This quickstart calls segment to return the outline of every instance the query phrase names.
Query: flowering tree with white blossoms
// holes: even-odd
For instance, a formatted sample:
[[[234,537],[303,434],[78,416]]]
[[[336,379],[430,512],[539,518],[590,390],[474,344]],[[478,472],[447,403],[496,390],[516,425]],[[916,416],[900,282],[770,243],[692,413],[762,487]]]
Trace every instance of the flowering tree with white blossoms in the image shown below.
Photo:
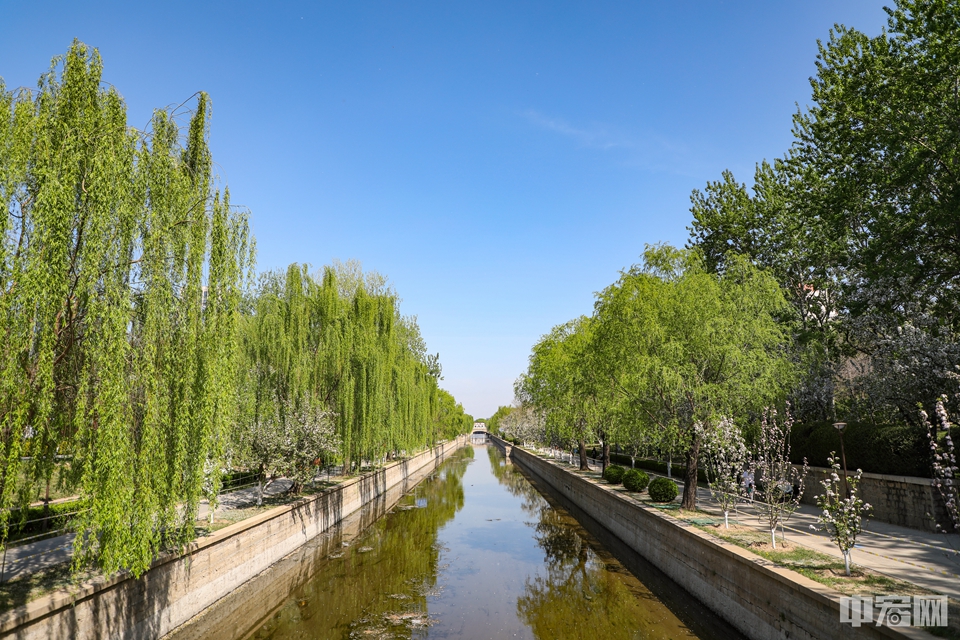
[[[546,441],[547,437],[543,415],[530,404],[519,404],[507,415],[500,419],[500,428],[502,433],[508,437],[515,438],[526,444],[531,442],[542,443]]]
[[[724,513],[725,527],[729,528],[728,514],[731,509],[735,508],[743,494],[744,488],[741,478],[747,466],[747,448],[741,431],[730,418],[723,418],[712,428],[704,429],[703,441],[707,462],[708,485],[712,495]]]
[[[821,511],[817,519],[819,526],[811,525],[811,529],[826,531],[832,540],[839,548],[844,558],[846,575],[850,576],[850,554],[857,537],[862,530],[863,517],[868,515],[873,507],[862,500],[858,494],[858,489],[862,474],[862,470],[858,468],[854,477],[840,478],[841,468],[834,451],[827,459],[831,467],[831,474],[821,482],[825,492],[817,497],[818,507]],[[843,488],[844,484],[849,487],[849,492],[845,497]]]
[[[782,424],[778,424],[776,409],[765,409],[762,420],[755,464],[757,488],[755,505],[760,522],[766,525],[770,531],[772,547],[776,549],[776,527],[781,525],[798,509],[808,468],[805,458],[801,473],[791,464],[789,437],[793,423],[788,403],[785,418]]]
[[[316,475],[318,462],[340,453],[341,444],[335,429],[335,413],[322,409],[319,405],[305,403],[299,406],[290,403],[285,408],[285,414],[282,419],[279,436],[276,440],[277,454],[274,460],[274,467],[277,473],[292,480],[291,493],[299,493]]]
[[[292,481],[291,492],[298,493],[306,483],[313,479],[316,471],[315,461],[340,453],[341,443],[335,431],[334,414],[323,409],[318,405],[303,402],[299,405],[286,401],[270,408],[266,414],[245,424],[237,436],[241,447],[241,459],[251,468],[257,470],[258,478],[257,506],[262,505],[265,476],[270,473],[288,478]]]
[[[922,421],[927,428],[928,436],[931,448],[934,484],[944,501],[947,512],[953,522],[954,530],[960,532],[960,487],[957,483],[959,472],[953,443],[949,430],[951,425],[948,414],[944,406],[945,397],[941,397],[936,403],[937,429],[930,423],[928,415],[924,410],[920,411]],[[938,443],[937,434],[938,430],[946,431],[943,447]]]

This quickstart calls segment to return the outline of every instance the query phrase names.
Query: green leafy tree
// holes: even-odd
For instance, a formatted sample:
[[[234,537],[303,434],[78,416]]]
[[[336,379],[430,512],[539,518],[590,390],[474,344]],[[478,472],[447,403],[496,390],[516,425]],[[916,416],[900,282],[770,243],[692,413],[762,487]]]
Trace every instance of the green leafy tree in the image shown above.
[[[764,162],[757,166],[751,194],[745,185],[737,182],[731,172],[724,171],[721,180],[708,183],[704,191],[695,190],[691,197],[693,218],[689,246],[702,252],[707,270],[723,274],[731,256],[746,258],[775,277],[793,310],[780,318],[794,338],[792,357],[803,373],[792,393],[796,403],[806,417],[823,420],[835,418],[838,371],[855,351],[846,340],[843,322],[846,316],[842,292],[847,273],[845,269],[846,235],[837,231],[819,213],[813,194],[820,183],[815,173],[802,165],[778,160],[771,164]]]
[[[494,414],[486,421],[488,432],[495,435],[501,433],[501,421],[513,411],[514,407],[510,406],[500,406]]]
[[[328,462],[336,456],[348,474],[365,463],[375,465],[397,455],[435,444],[438,439],[449,439],[472,429],[472,420],[451,395],[438,387],[439,363],[436,356],[429,356],[415,319],[399,314],[397,297],[383,276],[375,273],[364,274],[357,263],[337,263],[312,276],[304,265],[292,264],[285,272],[264,273],[245,320],[244,421],[235,435],[235,446],[254,468],[295,475],[300,466],[282,467],[292,454],[280,454],[278,447],[289,441],[292,425],[308,422],[289,422],[290,415],[324,416],[322,420],[313,420],[311,434],[329,446],[323,452],[312,446],[308,455]],[[267,427],[276,431],[264,441],[278,445],[257,444],[249,432],[260,432]],[[329,422],[335,426],[335,438],[318,429]]]
[[[228,193],[214,186],[208,139],[210,108],[206,94],[197,94],[186,131],[178,127],[179,111],[156,110],[147,133],[128,127],[124,102],[117,91],[102,84],[102,61],[97,51],[75,41],[65,56],[56,58],[36,91],[9,92],[0,84],[0,194],[5,210],[0,217],[0,320],[4,336],[0,351],[0,542],[5,538],[9,507],[28,498],[30,485],[51,477],[59,455],[68,457],[71,480],[87,506],[76,519],[75,564],[96,561],[107,573],[125,567],[139,575],[159,550],[182,544],[193,536],[194,518],[204,491],[205,469],[218,467],[227,431],[235,419],[238,327],[242,286],[253,259],[245,215],[230,207]]]
[[[535,407],[544,417],[545,437],[553,441],[576,443],[579,453],[580,469],[588,470],[586,443],[596,436],[598,413],[595,398],[590,392],[593,377],[588,369],[591,342],[592,320],[585,316],[562,325],[557,326],[534,346],[527,373],[518,379],[515,391],[518,399]]]
[[[813,192],[818,198],[818,212],[850,246],[849,265],[857,276],[849,283],[858,288],[864,280],[886,286],[905,278],[908,286],[895,288],[889,293],[906,295],[906,302],[920,298],[954,318],[959,300],[955,284],[960,272],[960,233],[956,213],[960,204],[960,136],[955,125],[960,115],[956,84],[960,71],[960,7],[956,3],[921,0],[899,0],[890,9],[887,30],[872,38],[852,28],[837,25],[827,41],[820,44],[816,76],[811,79],[813,107],[795,117],[796,143],[792,152],[793,161],[820,176],[823,187]],[[886,300],[887,309],[893,311],[904,299],[895,294]]]
[[[744,260],[731,257],[724,275],[707,272],[697,252],[658,246],[646,249],[643,263],[622,274],[620,280],[599,294],[596,307],[597,330],[609,356],[614,385],[621,392],[635,420],[666,435],[682,449],[686,462],[683,509],[696,508],[697,473],[702,436],[697,426],[724,416],[748,411],[782,395],[793,370],[783,351],[788,339],[775,317],[783,310],[784,300],[776,281]]]

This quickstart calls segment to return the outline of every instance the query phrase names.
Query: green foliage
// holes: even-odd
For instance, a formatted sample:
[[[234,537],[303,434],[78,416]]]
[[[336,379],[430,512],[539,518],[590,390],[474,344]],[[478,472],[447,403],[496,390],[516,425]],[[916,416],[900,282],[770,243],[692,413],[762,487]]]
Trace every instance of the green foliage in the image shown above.
[[[666,475],[668,466],[666,462],[644,458],[636,458],[634,461],[634,467]],[[676,463],[672,463],[672,470],[671,475],[674,477],[683,477],[686,470],[683,465]],[[630,457],[620,454],[611,454],[611,459],[620,464],[630,465]],[[697,472],[698,476],[698,481],[706,483],[710,480],[704,468],[698,468]]]
[[[253,312],[245,318],[243,385],[243,418],[233,441],[238,460],[250,467],[290,474],[296,471],[287,467],[292,455],[283,448],[293,440],[283,434],[296,414],[321,415],[333,425],[333,438],[313,438],[303,460],[341,461],[348,472],[365,461],[376,464],[405,451],[412,451],[472,430],[473,421],[449,393],[439,388],[435,364],[427,352],[415,320],[399,315],[398,299],[378,273],[363,274],[356,263],[325,268],[316,278],[304,266],[293,264],[284,273],[274,272],[263,275],[252,304]]]
[[[70,525],[78,513],[83,510],[85,502],[81,500],[69,500],[51,504],[46,507],[42,506],[32,506],[15,511],[11,516],[10,529],[10,538],[14,540],[37,536],[49,532],[58,532]]]
[[[177,125],[181,114],[158,109],[146,134],[127,126],[125,105],[116,90],[102,86],[100,54],[77,41],[42,79],[36,92],[0,90],[0,194],[5,210],[0,219],[0,319],[5,337],[0,356],[0,540],[6,537],[7,508],[25,498],[19,465],[28,465],[28,483],[50,479],[58,455],[72,457],[73,481],[90,505],[76,520],[75,563],[95,560],[108,572],[124,567],[140,574],[160,549],[181,544],[193,536],[193,517],[202,496],[208,459],[219,457],[236,396],[236,339],[241,285],[252,258],[246,217],[230,207],[228,193],[214,188],[207,144],[210,110],[208,96],[200,93],[185,132]]]
[[[804,374],[790,394],[800,420],[908,422],[918,425],[917,401],[930,407],[944,391],[953,399],[957,390],[956,365],[960,348],[960,295],[955,283],[960,272],[960,229],[955,222],[960,199],[960,141],[955,124],[960,114],[955,81],[960,75],[960,39],[956,38],[960,10],[956,3],[899,0],[890,8],[887,28],[875,37],[838,25],[819,46],[816,75],[811,79],[811,107],[794,116],[794,143],[783,159],[758,164],[751,193],[728,172],[692,195],[691,245],[704,253],[707,268],[722,274],[733,251],[773,274],[795,311],[783,320],[796,339],[793,357]]]
[[[776,320],[786,304],[775,280],[746,261],[732,256],[723,275],[705,271],[699,253],[660,246],[647,248],[643,263],[622,274],[618,282],[599,293],[595,313],[596,331],[611,381],[622,397],[622,412],[668,447],[677,446],[686,456],[685,508],[695,507],[700,438],[696,425],[709,423],[722,416],[760,410],[764,404],[774,401],[783,393],[793,371],[783,349],[789,340]]]
[[[649,484],[650,480],[648,474],[642,471],[635,469],[628,469],[622,476],[622,481],[624,486],[628,491],[635,492],[643,491]]]
[[[103,80],[99,52],[75,41],[66,55],[56,59],[35,90],[8,91],[0,81],[0,332],[0,545],[5,544],[16,507],[26,508],[39,488],[57,484],[80,495],[85,507],[75,518],[74,569],[96,562],[107,574],[123,568],[140,575],[161,550],[180,547],[195,536],[194,522],[202,497],[215,502],[226,467],[250,463],[258,473],[267,465],[302,482],[321,458],[339,456],[349,467],[427,445],[469,431],[473,419],[439,386],[439,356],[427,354],[415,321],[398,314],[396,296],[376,274],[363,274],[356,263],[339,264],[313,279],[295,265],[285,273],[267,274],[253,294],[248,290],[254,255],[246,214],[230,205],[229,192],[216,186],[208,140],[211,108],[207,94],[197,93],[191,110],[156,110],[147,132],[128,127],[124,99]]]
[[[657,477],[649,484],[648,493],[651,499],[656,502],[671,502],[678,496],[678,490],[676,484],[670,479],[663,477]]]
[[[625,472],[625,468],[616,464],[612,464],[608,466],[604,472],[604,478],[612,484],[621,484]]]
[[[953,283],[960,270],[960,233],[955,222],[960,195],[960,143],[955,124],[960,116],[956,95],[956,80],[960,75],[960,41],[957,37],[960,8],[956,3],[919,0],[898,0],[890,10],[887,29],[873,39],[852,28],[837,26],[826,42],[820,44],[816,76],[811,80],[813,107],[796,117],[796,162],[806,164],[825,180],[819,197],[824,217],[836,228],[850,234],[850,266],[872,281],[893,281],[905,278],[911,283],[910,295],[930,295],[929,301],[953,313],[959,301]]]
[[[488,432],[495,434],[500,433],[500,421],[515,408],[511,406],[500,406],[495,413],[491,417],[487,419],[486,424]]]
[[[594,405],[583,391],[588,385],[588,373],[586,365],[590,343],[590,318],[582,317],[555,328],[534,346],[527,375],[521,376],[517,383],[517,397],[537,407],[545,417],[546,435],[549,441],[565,443],[575,441],[585,447],[585,442],[593,438],[594,414]]]
[[[896,425],[877,425],[850,421],[844,431],[844,450],[848,469],[853,470],[859,468],[868,473],[922,477],[930,477],[929,446],[925,432],[918,426],[902,424]],[[791,461],[798,465],[805,459],[813,466],[829,467],[828,459],[832,451],[841,449],[839,435],[831,422],[809,422],[793,425],[791,439]]]

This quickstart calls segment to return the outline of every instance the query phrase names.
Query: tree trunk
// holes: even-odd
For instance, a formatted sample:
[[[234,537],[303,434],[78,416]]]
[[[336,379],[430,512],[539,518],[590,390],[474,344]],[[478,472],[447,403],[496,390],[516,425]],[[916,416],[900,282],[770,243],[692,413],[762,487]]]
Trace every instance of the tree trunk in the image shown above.
[[[610,462],[610,447],[609,443],[606,439],[603,443],[602,448],[603,453],[602,456],[602,472],[605,472],[605,469],[609,466]]]
[[[50,483],[50,478],[47,478],[45,496],[43,502],[44,505],[43,510],[43,519],[42,532],[46,533],[50,527]]]
[[[691,445],[686,454],[686,469],[684,475],[684,484],[681,508],[685,510],[695,510],[697,503],[697,467],[699,452],[700,440],[699,436],[694,436]]]
[[[584,471],[589,470],[589,467],[587,453],[585,440],[581,439],[578,442],[578,446],[580,462],[580,470]]]
[[[265,475],[265,468],[262,462],[259,466],[257,479],[258,487],[257,506],[262,506]]]

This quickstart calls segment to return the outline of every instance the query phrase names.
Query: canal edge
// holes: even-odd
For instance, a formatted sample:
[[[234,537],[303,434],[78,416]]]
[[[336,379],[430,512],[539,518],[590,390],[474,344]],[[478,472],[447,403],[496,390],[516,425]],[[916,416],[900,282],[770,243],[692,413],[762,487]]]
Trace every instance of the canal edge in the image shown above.
[[[118,637],[141,638],[166,636],[248,581],[348,516],[425,469],[435,469],[452,454],[471,443],[469,435],[462,436],[428,449],[409,459],[401,460],[287,505],[283,505],[239,522],[192,542],[181,552],[167,552],[159,555],[144,574],[137,578],[125,572],[87,582],[74,589],[61,589],[26,603],[0,615],[0,637],[15,637],[19,640]]]
[[[756,640],[783,639],[857,638],[914,639],[934,637],[919,628],[894,628],[869,624],[859,627],[840,624],[840,593],[729,543],[718,540],[688,524],[542,459],[518,446],[514,446],[492,435],[487,438],[513,462],[543,481],[599,523],[622,542],[659,569],[707,607],[748,637]]]

